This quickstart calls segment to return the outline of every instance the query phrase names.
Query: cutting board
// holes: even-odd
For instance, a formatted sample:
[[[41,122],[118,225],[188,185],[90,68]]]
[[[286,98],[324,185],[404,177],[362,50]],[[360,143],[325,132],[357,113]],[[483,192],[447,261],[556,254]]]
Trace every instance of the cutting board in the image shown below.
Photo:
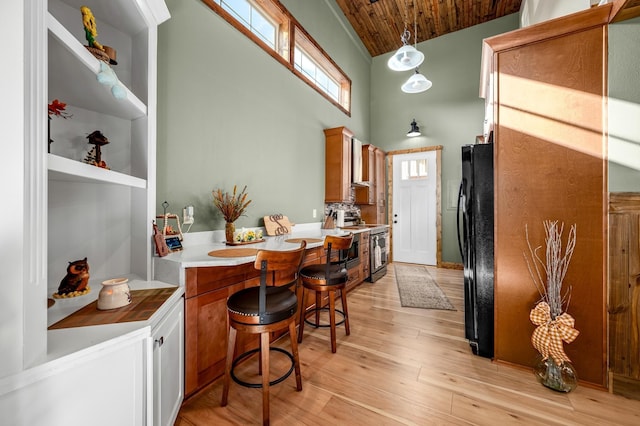
[[[132,303],[120,308],[109,310],[97,310],[97,300],[91,303],[67,317],[50,326],[49,330],[78,327],[148,320],[156,311],[175,291],[176,287],[154,289],[132,290],[131,295]]]
[[[282,235],[291,233],[293,225],[289,221],[288,217],[281,214],[275,214],[268,216],[264,216],[265,227],[267,235],[272,236]]]

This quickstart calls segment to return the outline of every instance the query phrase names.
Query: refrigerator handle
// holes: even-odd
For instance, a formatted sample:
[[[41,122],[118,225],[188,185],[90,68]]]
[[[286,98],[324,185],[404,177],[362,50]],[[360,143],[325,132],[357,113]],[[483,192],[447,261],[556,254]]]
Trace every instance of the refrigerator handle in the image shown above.
[[[464,265],[464,256],[463,252],[462,241],[460,232],[460,228],[461,206],[461,201],[463,193],[463,186],[464,180],[462,180],[460,184],[457,202],[457,233],[458,243],[460,254]]]

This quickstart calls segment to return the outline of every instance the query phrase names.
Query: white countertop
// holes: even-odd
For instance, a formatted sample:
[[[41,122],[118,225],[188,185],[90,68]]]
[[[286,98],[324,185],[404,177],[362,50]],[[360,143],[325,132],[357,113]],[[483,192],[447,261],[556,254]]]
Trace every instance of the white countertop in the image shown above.
[[[323,240],[326,235],[343,235],[349,232],[358,233],[364,232],[379,228],[388,228],[388,225],[339,228],[329,229],[320,229],[320,223],[295,225],[292,233],[280,236],[264,236],[264,242],[235,246],[225,245],[223,231],[204,232],[189,234],[184,234],[183,250],[171,253],[164,257],[154,257],[154,278],[162,281],[174,283],[180,285],[184,285],[184,269],[192,267],[223,266],[234,266],[254,261],[255,256],[233,257],[213,257],[208,255],[210,251],[225,249],[249,248],[285,251],[295,249],[300,244],[287,242],[289,239],[311,238]],[[313,248],[322,246],[323,242],[307,243],[307,248]]]
[[[169,298],[148,320],[122,323],[68,328],[63,329],[47,330],[47,362],[70,354],[146,328],[153,329],[164,316],[184,294],[184,287],[172,285],[157,281],[147,281],[131,279],[128,284],[132,290],[154,289],[172,287],[177,287],[175,292]],[[48,327],[96,300],[102,285],[91,284],[91,290],[87,295],[66,299],[55,299],[55,304],[48,309]]]

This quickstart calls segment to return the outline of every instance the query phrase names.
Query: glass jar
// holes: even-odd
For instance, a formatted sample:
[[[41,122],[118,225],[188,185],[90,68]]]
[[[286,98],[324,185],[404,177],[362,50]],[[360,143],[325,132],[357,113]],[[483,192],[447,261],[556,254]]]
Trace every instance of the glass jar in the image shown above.
[[[540,359],[534,369],[535,376],[541,384],[555,391],[568,393],[576,388],[578,380],[576,371],[572,364],[564,361],[559,364],[557,364],[553,358],[550,356],[545,360]]]

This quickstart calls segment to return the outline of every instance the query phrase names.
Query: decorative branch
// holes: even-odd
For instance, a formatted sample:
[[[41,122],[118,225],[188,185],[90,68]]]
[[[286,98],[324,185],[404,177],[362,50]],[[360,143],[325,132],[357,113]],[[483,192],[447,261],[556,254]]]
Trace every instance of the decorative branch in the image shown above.
[[[523,253],[531,277],[542,299],[550,306],[552,319],[554,319],[563,313],[568,307],[571,297],[571,286],[565,289],[563,294],[563,282],[576,245],[576,224],[571,225],[564,253],[562,251],[562,234],[564,230],[564,222],[560,226],[557,221],[544,220],[546,253],[544,262],[539,254],[540,247],[532,248],[529,238],[528,228],[525,224],[525,233],[531,259]],[[545,278],[541,272],[544,271]]]

